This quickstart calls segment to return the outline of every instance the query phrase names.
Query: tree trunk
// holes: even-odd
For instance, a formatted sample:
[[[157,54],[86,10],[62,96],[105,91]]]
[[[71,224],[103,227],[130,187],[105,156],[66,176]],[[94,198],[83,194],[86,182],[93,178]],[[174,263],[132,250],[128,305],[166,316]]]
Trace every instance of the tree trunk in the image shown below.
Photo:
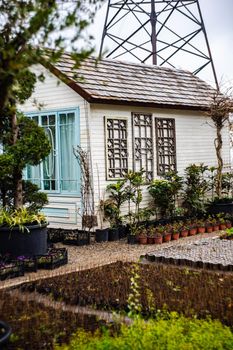
[[[14,191],[14,207],[17,209],[23,206],[23,197],[22,178],[22,172],[17,168],[15,168],[13,174],[13,182],[15,186]],[[17,117],[15,112],[14,115],[12,117],[12,141],[13,145],[16,144],[18,138],[19,128],[17,122]]]
[[[222,172],[223,168],[222,151],[222,143],[223,145],[221,132],[222,128],[218,126],[216,130],[217,136],[215,140],[215,146],[218,164],[216,178],[216,193],[219,198],[222,196]]]

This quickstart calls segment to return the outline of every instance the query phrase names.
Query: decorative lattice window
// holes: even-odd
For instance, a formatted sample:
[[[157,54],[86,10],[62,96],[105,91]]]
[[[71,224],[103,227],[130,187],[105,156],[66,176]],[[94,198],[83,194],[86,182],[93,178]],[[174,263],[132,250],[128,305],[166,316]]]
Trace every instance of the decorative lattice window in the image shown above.
[[[175,126],[175,119],[165,119],[155,118],[156,137],[156,141],[157,161],[157,175],[163,175],[169,171],[176,171],[176,149]]]
[[[152,115],[150,114],[132,113],[133,135],[133,167],[134,171],[139,171],[143,169],[145,171],[145,175],[148,181],[151,181],[153,178],[153,153],[152,120]]]
[[[127,138],[127,120],[123,119],[111,118],[105,118],[106,130],[106,147],[107,169],[107,178],[112,179],[123,178],[127,174],[128,170],[128,161]]]

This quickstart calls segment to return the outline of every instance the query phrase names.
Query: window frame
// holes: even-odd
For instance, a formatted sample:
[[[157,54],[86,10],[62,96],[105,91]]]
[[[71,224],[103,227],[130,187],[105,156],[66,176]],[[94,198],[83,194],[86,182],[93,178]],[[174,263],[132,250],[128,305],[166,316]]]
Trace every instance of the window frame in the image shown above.
[[[124,120],[126,123],[126,136],[127,154],[127,172],[129,169],[129,149],[128,130],[128,126],[129,124],[128,117],[120,116],[119,117],[115,116],[104,116],[103,120],[104,124],[104,138],[105,144],[104,142],[105,148],[105,162],[106,166],[105,175],[106,181],[114,181],[121,180],[125,177],[109,177],[108,171],[109,167],[108,152],[108,145],[107,147],[108,140],[108,136],[107,121],[110,120]]]
[[[174,171],[177,171],[177,156],[176,137],[176,119],[174,118],[160,118],[156,117],[154,118],[155,128],[155,144],[156,160],[157,176],[164,176],[167,172],[166,170],[163,174],[160,170],[159,156],[158,149],[158,130],[157,121],[159,120],[172,121],[173,125],[173,129],[174,135],[173,140],[174,138],[174,144],[175,148],[174,155]],[[171,171],[171,168],[170,170],[167,171]]]
[[[42,126],[41,119],[41,115],[55,115],[55,122],[56,142],[57,140],[56,147],[56,162],[58,175],[57,176],[58,186],[58,190],[44,190],[42,184],[43,184],[42,167],[40,165],[40,187],[41,185],[40,191],[44,192],[51,196],[53,195],[58,196],[72,197],[76,197],[81,195],[80,181],[81,174],[80,176],[80,170],[77,161],[77,190],[72,192],[61,189],[61,166],[62,168],[61,159],[61,155],[59,151],[60,149],[60,119],[59,115],[63,113],[74,113],[75,145],[80,145],[80,111],[79,107],[67,107],[69,108],[64,108],[44,110],[31,112],[23,112],[26,117],[32,118],[38,116],[40,121],[39,126]],[[27,176],[27,172],[25,168],[24,175],[25,180],[31,180]],[[75,162],[75,157],[74,160]]]
[[[131,117],[132,137],[132,159],[133,171],[137,170],[136,169],[135,150],[135,130],[134,119],[135,115],[140,115],[149,116],[151,119],[151,127],[150,125],[151,131],[151,144],[152,158],[151,162],[152,166],[151,173],[151,180],[148,179],[147,174],[149,171],[148,169],[144,169],[147,181],[149,182],[154,179],[155,173],[155,152],[154,148],[155,144],[154,135],[154,118],[153,113],[147,112],[131,112]],[[151,160],[149,160],[146,156],[146,163]],[[145,138],[149,139],[149,137],[143,137],[143,138],[147,139]]]

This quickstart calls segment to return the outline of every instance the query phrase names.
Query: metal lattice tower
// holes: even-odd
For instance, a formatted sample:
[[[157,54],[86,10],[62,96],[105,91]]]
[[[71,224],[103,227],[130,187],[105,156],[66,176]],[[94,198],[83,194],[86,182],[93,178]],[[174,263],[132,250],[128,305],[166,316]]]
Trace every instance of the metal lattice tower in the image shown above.
[[[109,50],[105,57],[132,59],[141,63],[150,63],[161,66],[180,67],[190,70],[196,75],[208,66],[212,70],[212,74],[217,87],[218,87],[218,82],[206,31],[200,7],[198,0],[108,0],[108,4],[106,16],[100,48],[99,56],[102,57],[105,49]]]

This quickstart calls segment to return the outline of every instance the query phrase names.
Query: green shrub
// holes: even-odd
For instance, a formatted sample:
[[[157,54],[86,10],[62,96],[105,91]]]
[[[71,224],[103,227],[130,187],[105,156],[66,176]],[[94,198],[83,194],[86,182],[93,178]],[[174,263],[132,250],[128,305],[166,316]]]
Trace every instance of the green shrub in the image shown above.
[[[106,349],[111,350],[117,349],[124,350],[178,350],[229,350],[233,348],[233,334],[229,328],[223,325],[218,321],[192,319],[188,319],[182,316],[178,316],[176,313],[172,313],[168,319],[161,318],[157,320],[152,320],[147,321],[140,319],[136,319],[130,326],[122,325],[118,334],[113,336],[107,331],[102,334],[98,332],[93,335],[90,333],[79,330],[73,337],[69,345],[65,345],[56,347],[57,350],[102,350]]]

